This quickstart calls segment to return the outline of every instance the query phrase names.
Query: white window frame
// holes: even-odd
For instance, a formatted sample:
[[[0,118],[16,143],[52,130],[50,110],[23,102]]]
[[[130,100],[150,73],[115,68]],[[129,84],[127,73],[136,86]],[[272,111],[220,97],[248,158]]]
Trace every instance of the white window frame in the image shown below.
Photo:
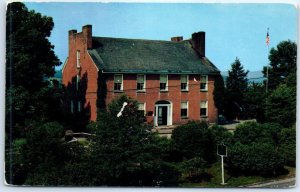
[[[160,91],[168,91],[168,74],[160,74],[160,78],[162,75],[165,75],[167,80],[166,81],[166,89],[160,89]],[[161,84],[161,81],[160,82]]]
[[[207,117],[208,115],[208,100],[201,100],[200,103],[200,117]],[[206,102],[206,107],[205,105],[206,113],[205,115],[201,115],[201,108],[202,110],[201,105],[202,102]]]
[[[181,91],[188,91],[189,89],[189,75],[185,75],[187,79],[186,85],[187,83],[186,88],[187,89],[181,89]],[[183,76],[182,74],[180,77],[180,88],[182,83],[181,80],[181,76]]]
[[[123,91],[123,74],[114,74],[114,91]],[[121,85],[120,90],[116,90],[115,87],[115,77],[118,75],[122,76],[121,77]]]
[[[144,85],[143,84],[143,89],[136,89],[138,90],[136,91],[144,92],[146,89],[146,75],[144,74],[137,74],[137,78],[136,79],[138,80],[138,76],[143,76],[144,81],[143,83]],[[138,83],[137,81],[137,86],[138,84]],[[138,88],[138,86],[136,87]]]
[[[200,91],[208,91],[208,75],[200,75]],[[206,78],[205,85],[206,83],[205,89],[201,89],[201,84],[203,84],[201,80],[203,76],[204,77]]]
[[[181,101],[180,105],[183,103],[186,103],[187,108],[186,106],[187,114],[186,116],[182,116],[181,113],[181,109],[185,109],[180,106],[180,116],[180,117],[184,119],[189,117],[189,111],[188,113],[189,109],[188,111],[189,107],[189,102],[187,101]]]
[[[146,103],[144,102],[138,102],[138,111],[142,111],[139,109],[139,105],[142,104],[143,104],[144,117],[146,114]]]
[[[80,50],[77,50],[76,53],[76,67],[79,68],[80,68]]]

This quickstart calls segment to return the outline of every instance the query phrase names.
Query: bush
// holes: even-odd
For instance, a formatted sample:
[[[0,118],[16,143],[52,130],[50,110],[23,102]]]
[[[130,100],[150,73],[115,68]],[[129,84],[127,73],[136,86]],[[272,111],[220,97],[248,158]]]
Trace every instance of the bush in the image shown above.
[[[260,143],[242,144],[238,142],[233,145],[233,146],[229,148],[229,154],[227,159],[229,170],[234,173],[238,173],[251,174],[265,176],[274,175],[278,175],[283,169],[284,163],[284,159],[272,144],[268,143]]]
[[[234,137],[233,138],[235,142],[239,142],[243,144],[249,144],[255,142],[272,143],[273,145],[277,145],[280,131],[282,128],[279,124],[271,123],[263,124],[259,124],[255,122],[247,122],[237,126],[237,128],[234,133]]]
[[[215,125],[211,127],[211,130],[214,136],[216,143],[219,144],[223,143],[224,144],[227,146],[231,145],[233,136],[233,134],[228,131],[228,130],[221,126]]]
[[[279,154],[280,152],[283,156],[285,160],[286,165],[292,166],[295,167],[296,165],[296,128],[294,125],[292,128],[288,128],[282,129],[281,133],[280,131],[279,148]]]
[[[199,157],[194,157],[194,158],[182,162],[180,167],[181,169],[181,171],[188,180],[192,182],[199,182],[203,179],[201,177],[205,172],[205,168],[206,170],[207,165],[205,160]]]
[[[211,130],[210,130],[205,122],[198,122],[192,121],[184,125],[177,127],[173,132],[171,137],[172,141],[173,149],[178,152],[178,159],[190,159],[196,157],[200,157],[210,163],[216,160],[215,147],[215,141]]]

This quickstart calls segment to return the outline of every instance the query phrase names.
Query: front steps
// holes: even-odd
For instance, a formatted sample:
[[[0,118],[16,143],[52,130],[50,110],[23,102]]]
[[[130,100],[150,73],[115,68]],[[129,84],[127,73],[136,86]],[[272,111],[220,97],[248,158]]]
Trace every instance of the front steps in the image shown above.
[[[179,125],[172,125],[168,126],[158,126],[153,127],[152,132],[156,132],[160,135],[159,136],[168,138],[172,138],[171,137],[173,130]]]

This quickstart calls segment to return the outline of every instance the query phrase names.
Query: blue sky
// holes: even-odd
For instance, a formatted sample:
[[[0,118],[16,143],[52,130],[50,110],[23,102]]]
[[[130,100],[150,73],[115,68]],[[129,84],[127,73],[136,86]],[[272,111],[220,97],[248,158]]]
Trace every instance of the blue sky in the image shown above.
[[[75,29],[80,32],[83,25],[89,24],[93,25],[93,36],[162,40],[169,40],[174,36],[183,36],[184,40],[190,38],[192,33],[200,31],[206,31],[206,56],[222,71],[226,71],[230,69],[233,62],[237,56],[241,61],[245,69],[252,71],[261,71],[263,66],[268,63],[268,48],[265,43],[267,28],[269,28],[270,40],[270,48],[275,46],[281,41],[289,39],[296,42],[297,34],[297,12],[295,6],[288,4],[203,4],[198,3],[186,4],[159,4],[141,3],[139,4],[127,3],[39,3],[32,3],[26,2],[26,6],[31,9],[53,18],[55,26],[51,35],[50,40],[55,47],[55,52],[63,63],[67,57],[68,49],[68,30]]]

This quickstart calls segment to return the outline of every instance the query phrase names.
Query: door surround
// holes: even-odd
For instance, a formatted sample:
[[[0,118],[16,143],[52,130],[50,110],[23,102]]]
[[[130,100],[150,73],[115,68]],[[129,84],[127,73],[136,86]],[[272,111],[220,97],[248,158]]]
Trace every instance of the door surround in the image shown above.
[[[154,126],[158,126],[158,108],[162,106],[163,108],[163,106],[167,107],[167,126],[172,125],[172,115],[173,117],[172,103],[169,101],[164,100],[160,100],[155,103],[155,111],[154,122]],[[164,126],[163,124],[162,126]]]

